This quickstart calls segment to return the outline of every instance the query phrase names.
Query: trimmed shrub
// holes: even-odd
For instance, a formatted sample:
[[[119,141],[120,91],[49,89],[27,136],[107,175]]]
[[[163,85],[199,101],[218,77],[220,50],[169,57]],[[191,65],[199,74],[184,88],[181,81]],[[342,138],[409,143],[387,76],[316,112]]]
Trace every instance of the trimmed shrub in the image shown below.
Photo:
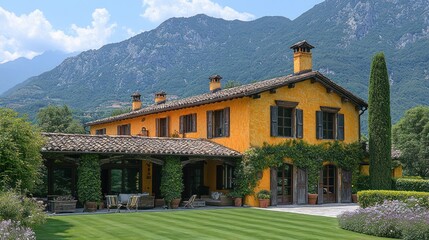
[[[181,199],[181,194],[184,188],[183,181],[183,175],[182,166],[179,157],[167,156],[162,169],[161,185],[160,187],[161,193],[165,200],[169,204],[174,199]]]
[[[21,226],[19,222],[15,222],[11,220],[7,220],[3,221],[0,221],[0,239],[3,240],[31,240],[36,239],[35,233],[29,228]]]
[[[356,184],[355,182],[356,188],[356,192],[358,192],[364,190],[369,190],[370,188],[370,179],[369,175],[365,175],[359,174],[356,179]]]
[[[27,227],[34,227],[40,225],[44,223],[46,219],[46,214],[42,211],[44,211],[44,207],[42,204],[38,203],[32,199],[28,198],[17,193],[11,190],[3,192],[0,191],[0,220],[11,220],[15,222],[20,222],[22,226]]]
[[[97,155],[91,155],[87,154],[82,156],[78,168],[78,180],[77,184],[78,198],[81,203],[84,204],[87,202],[100,202],[102,194],[101,186],[100,165],[99,160]]]
[[[429,209],[429,192],[427,193],[423,192],[405,191],[378,190],[367,190],[358,192],[359,205],[363,208],[374,206],[377,204],[382,204],[386,200],[391,200],[389,201],[397,200],[406,202],[408,198],[414,198],[418,200],[419,205],[428,209]]]
[[[400,178],[396,180],[396,186],[397,190],[408,191],[427,192],[429,192],[429,180],[417,179],[406,179]]]
[[[340,227],[344,229],[371,235],[394,238],[413,239],[429,239],[429,210],[418,205],[418,199],[411,198],[406,200],[408,202],[394,201],[384,201],[383,204],[371,207],[358,209],[353,212],[346,212],[338,216],[339,223]]]

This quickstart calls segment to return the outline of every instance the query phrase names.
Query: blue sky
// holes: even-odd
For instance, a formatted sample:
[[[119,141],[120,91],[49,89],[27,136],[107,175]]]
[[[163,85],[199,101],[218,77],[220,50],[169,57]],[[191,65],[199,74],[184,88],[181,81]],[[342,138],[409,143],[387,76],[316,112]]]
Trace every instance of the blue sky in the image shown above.
[[[323,0],[131,0],[125,1],[109,0],[0,0],[0,64],[21,57],[31,58],[48,50],[71,52],[98,48],[108,43],[121,41],[141,32],[156,28],[163,21],[171,17],[187,17],[201,13],[230,20],[237,19],[248,21],[265,16],[282,16],[294,19]]]

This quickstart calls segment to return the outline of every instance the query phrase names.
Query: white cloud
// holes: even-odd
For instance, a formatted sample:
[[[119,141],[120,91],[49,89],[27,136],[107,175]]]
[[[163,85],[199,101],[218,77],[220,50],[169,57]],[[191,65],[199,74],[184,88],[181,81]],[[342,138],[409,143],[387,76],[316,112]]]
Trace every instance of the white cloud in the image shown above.
[[[245,12],[239,12],[227,6],[223,7],[216,3],[209,0],[143,0],[143,7],[145,8],[144,12],[141,16],[150,20],[150,21],[157,22],[165,20],[171,17],[189,17],[198,14],[203,13],[213,17],[217,17],[222,18],[228,20],[233,20],[235,19],[247,21],[255,18],[255,16],[249,13]]]
[[[10,61],[20,57],[24,57],[31,58],[47,50],[59,50],[67,52],[81,51],[93,48],[98,48],[105,44],[108,39],[112,34],[117,24],[109,24],[110,14],[106,9],[95,9],[92,15],[92,21],[90,26],[83,27],[79,27],[74,24],[70,27],[73,34],[68,35],[61,30],[55,29],[53,27],[40,10],[35,10],[27,15],[16,16],[13,12],[10,12],[0,7],[0,63]]]

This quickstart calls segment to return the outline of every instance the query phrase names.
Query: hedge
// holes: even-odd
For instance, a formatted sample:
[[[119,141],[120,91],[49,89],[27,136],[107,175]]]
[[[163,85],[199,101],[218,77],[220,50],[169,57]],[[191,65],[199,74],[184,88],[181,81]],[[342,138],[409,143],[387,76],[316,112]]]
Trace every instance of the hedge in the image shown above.
[[[397,190],[406,191],[428,192],[429,192],[429,180],[417,179],[408,179],[400,178],[396,180],[396,188]]]
[[[390,201],[397,200],[407,202],[407,199],[411,198],[415,198],[419,200],[419,205],[429,209],[429,192],[404,191],[379,190],[367,190],[358,192],[359,205],[363,208],[374,206],[377,204],[382,204],[386,200],[392,200]]]

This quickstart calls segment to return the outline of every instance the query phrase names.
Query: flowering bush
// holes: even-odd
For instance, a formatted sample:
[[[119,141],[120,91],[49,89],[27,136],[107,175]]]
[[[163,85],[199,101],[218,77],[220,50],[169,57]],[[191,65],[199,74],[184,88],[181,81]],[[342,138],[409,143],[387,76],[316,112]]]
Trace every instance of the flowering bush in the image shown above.
[[[11,220],[7,220],[3,221],[0,221],[0,239],[3,240],[31,240],[36,239],[35,233],[29,228],[21,226],[19,222],[15,222]]]
[[[46,214],[43,212],[44,208],[43,204],[38,203],[32,199],[28,198],[17,193],[11,190],[3,192],[0,191],[0,220],[11,220],[15,222],[20,222],[20,225],[27,227],[33,227],[44,223],[46,219]]]
[[[391,201],[384,201],[383,205],[378,204],[372,207],[358,209],[353,212],[346,212],[338,216],[339,223],[340,227],[344,229],[371,235],[394,238],[413,239],[429,239],[429,209],[419,206],[419,200],[411,198],[405,202],[401,202],[397,200]]]

